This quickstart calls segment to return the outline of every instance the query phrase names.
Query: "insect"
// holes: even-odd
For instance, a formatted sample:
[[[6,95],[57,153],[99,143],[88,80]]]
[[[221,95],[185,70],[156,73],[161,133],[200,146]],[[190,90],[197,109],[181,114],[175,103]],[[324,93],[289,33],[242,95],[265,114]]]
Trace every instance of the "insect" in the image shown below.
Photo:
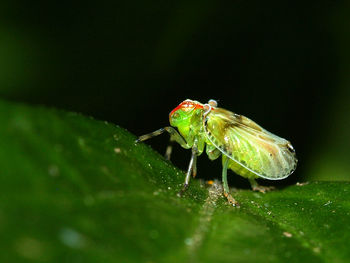
[[[239,205],[230,194],[227,179],[227,169],[231,169],[237,174],[248,179],[253,190],[263,192],[271,189],[271,187],[259,186],[255,179],[260,177],[261,178],[272,180],[280,180],[289,176],[296,169],[297,161],[295,151],[290,142],[269,132],[248,118],[243,116],[218,107],[216,100],[211,100],[206,104],[187,99],[170,112],[169,116],[170,126],[139,137],[136,142],[144,141],[153,137],[161,134],[166,131],[170,134],[170,141],[179,143],[184,149],[193,149],[182,192],[188,187],[191,174],[195,177],[197,173],[196,161],[198,156],[204,152],[204,149],[210,160],[214,160],[222,156],[222,178],[224,195],[233,206]],[[166,150],[166,158],[170,159],[172,148],[171,143]]]

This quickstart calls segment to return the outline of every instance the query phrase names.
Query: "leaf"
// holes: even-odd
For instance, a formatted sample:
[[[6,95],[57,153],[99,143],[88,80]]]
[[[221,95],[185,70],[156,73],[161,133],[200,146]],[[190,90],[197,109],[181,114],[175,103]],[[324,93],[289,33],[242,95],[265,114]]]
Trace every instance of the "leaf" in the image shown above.
[[[135,137],[120,127],[72,113],[43,108],[32,107],[0,101],[0,168],[0,225],[1,245],[0,262],[306,262],[348,262],[350,258],[348,246],[350,238],[350,204],[350,184],[338,182],[311,182],[305,185],[296,185],[264,194],[257,193],[247,190],[234,190],[233,195],[241,204],[240,208],[231,207],[222,196],[220,183],[216,181],[208,187],[198,179],[192,180],[190,187],[183,197],[176,196],[184,181],[184,174],[145,144],[134,145]]]

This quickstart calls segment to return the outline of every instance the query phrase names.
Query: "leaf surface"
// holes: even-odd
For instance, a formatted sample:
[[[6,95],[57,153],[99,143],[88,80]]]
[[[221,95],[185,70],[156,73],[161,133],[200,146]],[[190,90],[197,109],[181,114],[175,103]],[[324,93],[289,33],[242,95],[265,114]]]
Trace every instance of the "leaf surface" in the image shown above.
[[[0,101],[0,117],[2,125],[0,131],[0,225],[1,245],[0,262],[307,262],[350,262],[350,252],[348,246],[350,239],[350,184],[339,182],[313,182],[303,185],[295,185],[265,194],[257,193],[247,190],[234,190],[233,195],[241,204],[240,208],[231,207],[221,195],[221,185],[217,181],[209,187],[197,179],[191,181],[190,187],[183,197],[176,196],[184,181],[184,174],[145,144],[134,145],[135,137],[118,126],[73,113]]]

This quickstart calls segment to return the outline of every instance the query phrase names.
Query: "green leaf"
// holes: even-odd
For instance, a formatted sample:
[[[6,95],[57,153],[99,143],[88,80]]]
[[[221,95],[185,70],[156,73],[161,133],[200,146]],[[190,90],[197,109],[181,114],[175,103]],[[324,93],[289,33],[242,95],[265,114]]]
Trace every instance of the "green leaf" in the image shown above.
[[[303,185],[295,185],[265,194],[257,193],[247,190],[234,190],[233,195],[241,204],[240,208],[231,207],[221,194],[221,185],[216,181],[208,187],[198,179],[192,180],[190,187],[183,197],[176,196],[184,181],[184,174],[145,144],[134,145],[135,137],[120,127],[72,113],[43,108],[32,107],[0,101],[0,118],[1,122],[0,137],[0,225],[1,245],[0,262],[307,262],[350,262],[350,252],[348,246],[350,239],[350,184],[338,182],[314,182]]]

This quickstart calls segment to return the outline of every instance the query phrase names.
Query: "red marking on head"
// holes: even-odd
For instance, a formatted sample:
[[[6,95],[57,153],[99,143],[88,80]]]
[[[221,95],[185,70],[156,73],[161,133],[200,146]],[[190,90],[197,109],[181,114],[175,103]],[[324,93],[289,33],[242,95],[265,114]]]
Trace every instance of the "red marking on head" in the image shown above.
[[[174,109],[173,109],[169,115],[170,116],[172,116],[176,111],[180,109],[186,111],[192,110],[195,109],[203,109],[203,105],[197,102],[195,102],[190,100],[186,100],[181,103]]]

